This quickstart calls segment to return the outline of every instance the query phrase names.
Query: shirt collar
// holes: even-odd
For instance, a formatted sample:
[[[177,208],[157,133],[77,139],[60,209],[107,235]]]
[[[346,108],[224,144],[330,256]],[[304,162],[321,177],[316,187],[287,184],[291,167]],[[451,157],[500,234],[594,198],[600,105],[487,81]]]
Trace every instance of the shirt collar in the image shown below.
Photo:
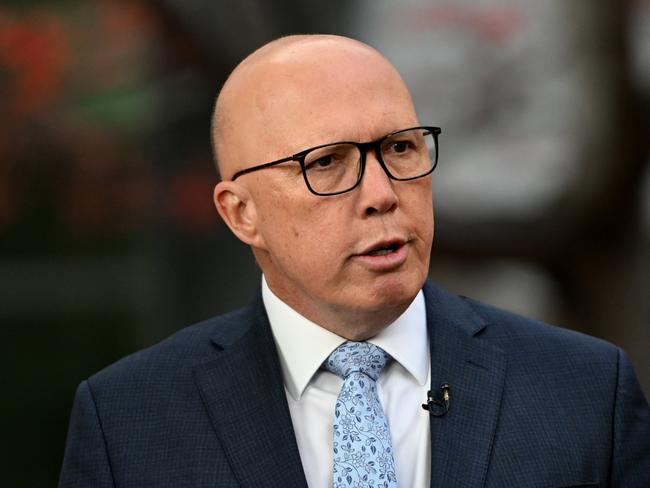
[[[285,386],[295,400],[299,400],[311,379],[331,352],[347,340],[325,329],[301,315],[276,296],[270,289],[262,275],[262,296],[273,334],[278,350]],[[428,376],[429,361],[425,301],[421,290],[406,311],[391,324],[368,341],[382,348],[408,371],[420,385],[424,385]]]

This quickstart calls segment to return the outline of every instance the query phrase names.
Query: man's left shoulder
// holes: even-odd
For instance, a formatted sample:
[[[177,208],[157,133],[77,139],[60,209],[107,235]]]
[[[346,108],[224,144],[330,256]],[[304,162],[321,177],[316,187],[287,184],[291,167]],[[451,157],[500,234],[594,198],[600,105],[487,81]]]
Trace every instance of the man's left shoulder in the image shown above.
[[[488,342],[492,345],[503,350],[509,360],[510,365],[516,364],[521,368],[548,372],[553,370],[570,371],[575,375],[615,378],[621,358],[626,361],[624,352],[614,344],[581,332],[553,325],[494,307],[466,297],[460,297],[474,312],[485,320],[486,326],[481,332],[480,339]]]
[[[486,334],[492,340],[510,342],[523,346],[529,345],[536,346],[547,344],[554,347],[580,348],[592,351],[597,354],[616,354],[617,347],[611,343],[585,333],[548,323],[489,305],[467,297],[459,297],[476,313],[486,320]]]

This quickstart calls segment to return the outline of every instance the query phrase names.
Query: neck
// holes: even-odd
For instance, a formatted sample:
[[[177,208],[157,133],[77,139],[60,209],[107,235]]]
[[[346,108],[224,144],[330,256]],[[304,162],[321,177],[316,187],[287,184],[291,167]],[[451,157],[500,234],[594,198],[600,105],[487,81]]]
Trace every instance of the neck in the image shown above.
[[[408,308],[409,303],[397,305],[386,306],[379,309],[366,310],[359,307],[349,307],[330,304],[315,300],[308,301],[300,300],[292,293],[284,293],[282,288],[276,286],[265,277],[266,286],[273,295],[302,316],[319,326],[339,336],[351,341],[362,341],[372,338],[396,320]]]

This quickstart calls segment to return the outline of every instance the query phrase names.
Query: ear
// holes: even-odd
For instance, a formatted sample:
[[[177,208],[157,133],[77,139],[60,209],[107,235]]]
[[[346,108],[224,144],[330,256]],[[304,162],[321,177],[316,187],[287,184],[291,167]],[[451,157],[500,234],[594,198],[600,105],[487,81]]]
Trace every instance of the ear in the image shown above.
[[[248,189],[240,184],[230,181],[221,181],[215,187],[213,196],[215,205],[218,212],[221,217],[235,235],[243,242],[253,247],[262,248],[266,247],[258,228],[258,216],[254,200]]]

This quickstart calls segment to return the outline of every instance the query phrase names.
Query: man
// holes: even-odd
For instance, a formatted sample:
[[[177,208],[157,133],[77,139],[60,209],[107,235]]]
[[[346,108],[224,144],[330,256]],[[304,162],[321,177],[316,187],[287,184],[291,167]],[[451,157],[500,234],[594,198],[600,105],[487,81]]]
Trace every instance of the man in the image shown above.
[[[433,232],[431,173],[436,165],[438,129],[419,122],[408,90],[394,67],[373,48],[348,38],[320,36],[291,36],[269,43],[245,59],[227,79],[216,104],[213,135],[221,177],[213,195],[218,212],[238,238],[250,246],[264,275],[261,294],[250,307],[185,329],[160,344],[119,361],[81,384],[75,400],[60,485],[110,487],[227,487],[423,486],[484,487],[650,486],[650,412],[626,356],[613,345],[572,332],[547,326],[446,293],[427,281]]]

